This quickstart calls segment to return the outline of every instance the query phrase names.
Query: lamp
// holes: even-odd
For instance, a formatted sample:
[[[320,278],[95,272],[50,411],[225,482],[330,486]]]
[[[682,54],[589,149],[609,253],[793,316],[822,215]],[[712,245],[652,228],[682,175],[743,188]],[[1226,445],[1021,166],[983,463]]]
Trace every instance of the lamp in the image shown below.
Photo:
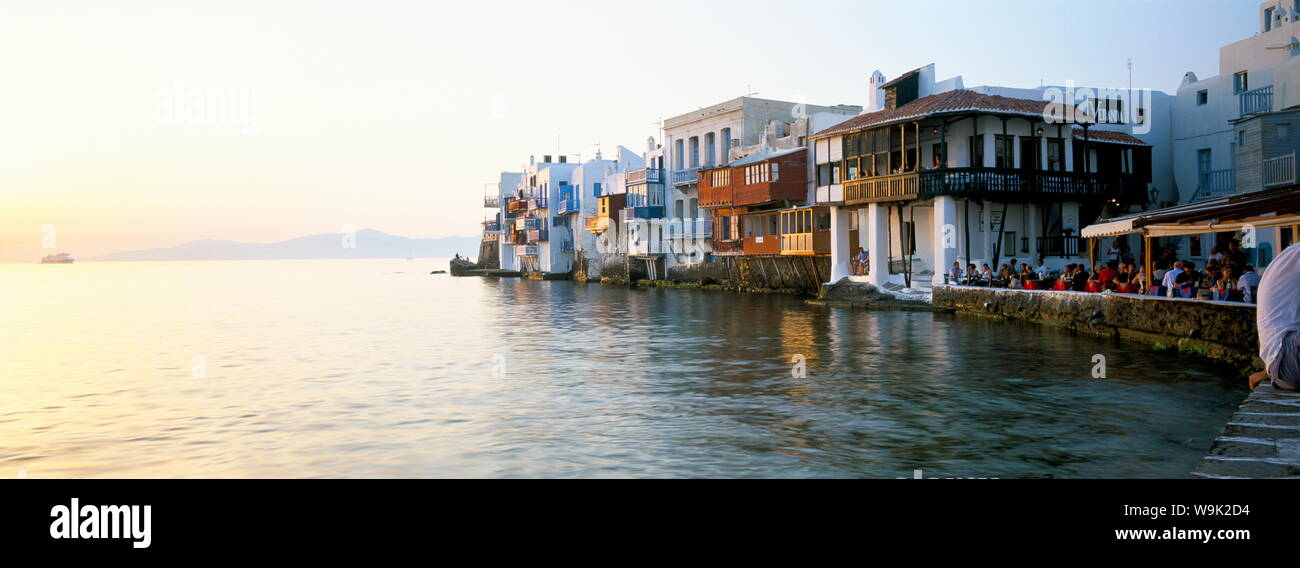
[[[1040,127],[1036,129],[1036,134],[1041,136],[1044,132],[1044,128]]]

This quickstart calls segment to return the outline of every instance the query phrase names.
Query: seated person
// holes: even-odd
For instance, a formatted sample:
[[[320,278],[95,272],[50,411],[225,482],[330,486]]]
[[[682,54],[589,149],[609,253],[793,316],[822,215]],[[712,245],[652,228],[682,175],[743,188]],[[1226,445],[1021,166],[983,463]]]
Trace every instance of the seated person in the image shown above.
[[[1295,391],[1300,390],[1300,244],[1293,244],[1278,255],[1269,266],[1258,287],[1257,329],[1259,333],[1260,357],[1265,363],[1265,371],[1252,376],[1249,383],[1252,390],[1264,380],[1271,379],[1274,386],[1282,390]]]

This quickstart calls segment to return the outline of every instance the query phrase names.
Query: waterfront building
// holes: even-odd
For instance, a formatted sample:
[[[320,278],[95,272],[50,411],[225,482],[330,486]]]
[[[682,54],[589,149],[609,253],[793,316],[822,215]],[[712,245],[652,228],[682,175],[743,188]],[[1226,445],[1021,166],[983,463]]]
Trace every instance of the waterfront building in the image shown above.
[[[1300,40],[1300,0],[1269,0],[1258,5],[1259,33],[1219,48],[1218,75],[1202,79],[1193,72],[1185,73],[1174,109],[1174,172],[1178,193],[1170,197],[1169,205],[1199,202],[1239,193],[1289,185],[1296,182],[1296,152],[1300,145],[1300,121],[1296,121],[1300,102]],[[1177,246],[1180,257],[1202,262],[1229,239],[1243,239],[1245,235],[1222,233],[1163,238],[1159,244]],[[1245,238],[1254,265],[1265,266],[1273,255],[1295,239],[1290,230],[1268,229]]]
[[[1088,253],[1081,249],[1080,228],[1102,215],[1146,208],[1152,187],[1152,145],[1129,132],[1151,120],[1150,105],[1113,114],[1117,99],[1092,95],[1079,102],[1072,94],[1054,110],[1050,87],[1012,93],[1041,93],[1038,97],[1005,96],[995,87],[964,88],[960,77],[938,81],[932,64],[888,81],[878,71],[871,76],[867,112],[811,136],[817,204],[829,208],[831,225],[832,283],[850,275],[850,255],[859,246],[870,252],[871,271],[859,279],[885,288],[925,288],[954,263],[988,265],[996,271],[1000,262],[1010,259],[1027,262],[1040,257],[1052,268],[1086,260]],[[1059,109],[1076,104],[1097,119],[1058,120]],[[1143,128],[1158,144],[1164,134]]]
[[[600,171],[612,161],[594,160],[585,164],[569,163],[566,155],[554,160],[547,154],[540,162],[530,157],[530,164],[525,168],[515,189],[502,199],[504,231],[501,248],[512,248],[509,254],[502,253],[502,269],[541,276],[562,275],[572,271],[575,233],[572,224],[577,222],[578,199],[572,179],[576,171]]]
[[[627,254],[626,239],[621,237],[622,231],[620,224],[627,197],[627,181],[632,172],[645,169],[645,162],[642,156],[620,145],[613,161],[603,160],[599,154],[596,159],[575,171],[572,180],[572,191],[579,202],[567,205],[565,210],[573,214],[568,226],[572,228],[575,245],[573,250],[575,275],[580,278],[600,278],[606,262],[620,262],[618,256]]]
[[[507,230],[506,222],[507,214],[504,205],[508,197],[512,196],[518,187],[523,175],[521,172],[501,172],[498,177],[498,181],[484,196],[484,206],[489,212],[489,218],[483,221],[483,241],[487,246],[480,245],[480,256],[487,247],[496,248],[496,267],[505,267],[505,258],[507,254],[513,259],[515,254],[512,245],[508,252],[503,244]],[[485,259],[479,258],[480,263]]]
[[[782,124],[785,132],[799,119],[811,116],[837,116],[840,120],[824,119],[832,124],[861,113],[862,107],[850,105],[821,106],[743,96],[663,120],[664,146],[651,157],[654,164],[667,168],[664,204],[670,217],[668,239],[695,243],[695,247],[673,246],[682,253],[665,255],[667,268],[675,264],[696,264],[710,259],[717,227],[708,213],[701,210],[699,188],[700,172],[730,165],[733,161],[755,153],[766,130],[776,123]],[[792,147],[806,146],[806,133],[803,140],[794,139]]]

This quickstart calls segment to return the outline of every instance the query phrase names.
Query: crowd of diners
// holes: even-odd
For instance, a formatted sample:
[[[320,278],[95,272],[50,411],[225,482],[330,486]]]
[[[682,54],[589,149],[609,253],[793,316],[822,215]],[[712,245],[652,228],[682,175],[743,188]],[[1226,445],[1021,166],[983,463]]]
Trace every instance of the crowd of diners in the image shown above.
[[[1256,303],[1261,276],[1247,262],[1247,255],[1238,241],[1231,241],[1225,246],[1216,248],[1205,266],[1201,267],[1190,261],[1176,259],[1177,249],[1171,245],[1161,250],[1150,277],[1140,268],[1132,251],[1126,245],[1116,244],[1109,252],[1110,260],[1090,267],[1085,264],[1067,264],[1062,271],[1048,269],[1040,257],[1033,265],[1013,259],[999,265],[995,272],[989,264],[978,266],[971,262],[963,269],[957,261],[949,269],[945,279],[950,284],[1024,290],[1052,290],[1097,293],[1116,293],[1192,299]]]

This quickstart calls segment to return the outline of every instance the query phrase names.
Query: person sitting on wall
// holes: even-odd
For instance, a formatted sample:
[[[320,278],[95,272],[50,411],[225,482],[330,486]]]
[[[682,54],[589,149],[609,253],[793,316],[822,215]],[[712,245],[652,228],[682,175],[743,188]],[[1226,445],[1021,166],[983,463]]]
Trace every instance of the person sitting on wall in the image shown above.
[[[960,284],[962,272],[960,267],[960,263],[955,261],[952,265],[949,271],[948,278],[950,284],[955,285]]]
[[[970,285],[974,285],[978,279],[978,271],[976,265],[973,263],[968,263],[965,275],[965,284]]]
[[[857,261],[860,275],[864,275],[868,273],[869,269],[869,253],[865,248],[859,247],[859,253],[857,257]]]
[[[1289,391],[1300,391],[1300,244],[1293,244],[1277,256],[1269,266],[1259,284],[1258,291],[1257,327],[1259,333],[1260,357],[1265,363],[1265,370],[1250,377],[1249,386],[1253,390],[1264,380],[1271,379],[1275,387]]]
[[[1024,283],[1021,279],[1019,274],[1012,274],[1007,284],[1007,289],[1024,289]]]
[[[991,285],[994,278],[994,276],[990,267],[987,263],[984,263],[980,273],[980,281],[985,285]]]

